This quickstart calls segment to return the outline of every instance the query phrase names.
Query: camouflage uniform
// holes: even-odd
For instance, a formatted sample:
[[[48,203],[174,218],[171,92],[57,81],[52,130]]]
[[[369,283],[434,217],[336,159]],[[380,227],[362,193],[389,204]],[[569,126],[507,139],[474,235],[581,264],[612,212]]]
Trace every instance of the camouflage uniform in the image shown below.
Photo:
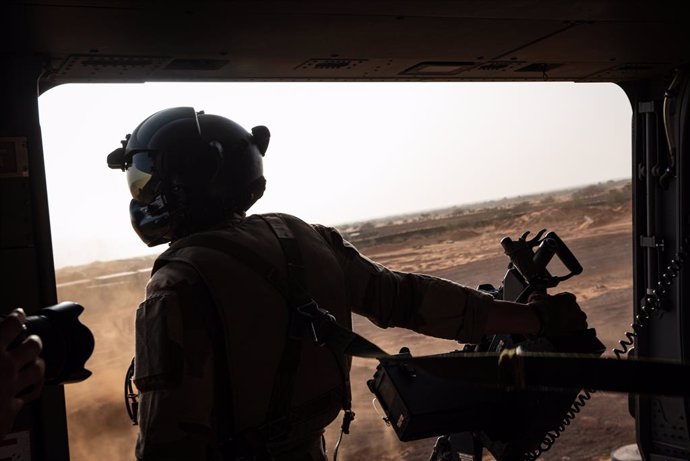
[[[287,330],[287,311],[284,298],[259,275],[228,255],[210,248],[185,247],[161,254],[147,289],[146,300],[138,307],[136,319],[136,363],[135,382],[142,393],[139,414],[140,431],[136,451],[137,460],[191,460],[220,459],[217,448],[218,426],[231,424],[235,432],[243,433],[265,423],[268,404]],[[320,306],[330,311],[341,325],[351,328],[351,312],[363,315],[382,328],[404,327],[427,335],[476,343],[484,333],[491,297],[449,281],[429,276],[392,271],[364,257],[334,229],[305,223],[294,217],[283,215],[296,238],[304,261],[310,293]],[[326,460],[322,437],[324,427],[337,417],[343,401],[343,374],[327,347],[315,347],[305,340],[296,374],[291,406],[291,430],[288,438],[269,446],[274,460]],[[277,268],[285,267],[285,259],[279,243],[264,220],[258,216],[235,218],[222,227],[208,232],[240,243],[271,262]]]

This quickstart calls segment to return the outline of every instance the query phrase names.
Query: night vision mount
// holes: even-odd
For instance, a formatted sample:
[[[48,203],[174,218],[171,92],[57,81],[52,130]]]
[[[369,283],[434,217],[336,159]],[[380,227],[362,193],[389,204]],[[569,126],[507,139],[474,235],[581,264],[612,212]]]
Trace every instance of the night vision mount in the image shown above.
[[[114,169],[120,169],[123,171],[125,171],[129,165],[129,161],[132,159],[128,159],[126,155],[126,147],[131,135],[127,134],[124,140],[120,141],[122,145],[121,147],[117,148],[113,151],[107,156],[107,164],[109,168]]]

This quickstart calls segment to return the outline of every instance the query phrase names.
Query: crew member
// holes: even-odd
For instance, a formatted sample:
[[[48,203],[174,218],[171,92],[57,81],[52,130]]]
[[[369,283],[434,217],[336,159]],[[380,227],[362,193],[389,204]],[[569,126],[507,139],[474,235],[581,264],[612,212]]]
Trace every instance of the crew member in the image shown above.
[[[349,359],[333,346],[323,345],[320,327],[326,317],[349,329],[352,311],[364,316],[382,328],[403,327],[431,336],[477,343],[483,335],[499,333],[532,334],[543,330],[553,335],[587,328],[586,318],[570,293],[547,297],[529,305],[498,301],[477,291],[437,277],[392,271],[364,257],[333,228],[308,224],[295,217],[281,214],[247,216],[245,212],[262,196],[265,186],[262,163],[269,141],[268,128],[255,126],[250,132],[226,118],[183,107],[159,111],[142,122],[108,158],[109,167],[125,170],[132,196],[130,212],[134,230],[148,246],[172,242],[171,247],[158,258],[136,317],[135,383],[141,392],[136,458],[140,460],[179,460],[234,459],[325,461],[323,430],[344,409],[349,410]]]

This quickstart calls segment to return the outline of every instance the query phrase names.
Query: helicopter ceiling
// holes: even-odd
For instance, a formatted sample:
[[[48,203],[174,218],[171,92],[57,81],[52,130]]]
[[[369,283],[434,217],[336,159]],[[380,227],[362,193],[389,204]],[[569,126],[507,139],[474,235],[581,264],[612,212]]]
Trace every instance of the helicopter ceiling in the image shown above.
[[[684,24],[681,5],[661,1],[483,0],[367,1],[331,2],[309,1],[230,1],[164,2],[64,0],[4,2],[1,7],[4,18],[10,18],[10,40],[3,40],[0,51],[46,55],[48,69],[41,81],[42,89],[68,82],[121,82],[198,80],[432,80],[513,80],[627,81],[664,75],[690,58],[690,30]]]

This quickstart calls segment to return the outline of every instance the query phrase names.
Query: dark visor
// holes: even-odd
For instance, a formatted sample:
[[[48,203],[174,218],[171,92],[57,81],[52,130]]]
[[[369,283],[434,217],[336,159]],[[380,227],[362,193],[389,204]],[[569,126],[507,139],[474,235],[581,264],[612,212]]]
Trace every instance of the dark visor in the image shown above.
[[[158,176],[153,174],[155,167],[155,152],[147,151],[134,153],[126,171],[128,184],[132,197],[137,201],[141,203],[148,204],[158,195],[160,182]]]

